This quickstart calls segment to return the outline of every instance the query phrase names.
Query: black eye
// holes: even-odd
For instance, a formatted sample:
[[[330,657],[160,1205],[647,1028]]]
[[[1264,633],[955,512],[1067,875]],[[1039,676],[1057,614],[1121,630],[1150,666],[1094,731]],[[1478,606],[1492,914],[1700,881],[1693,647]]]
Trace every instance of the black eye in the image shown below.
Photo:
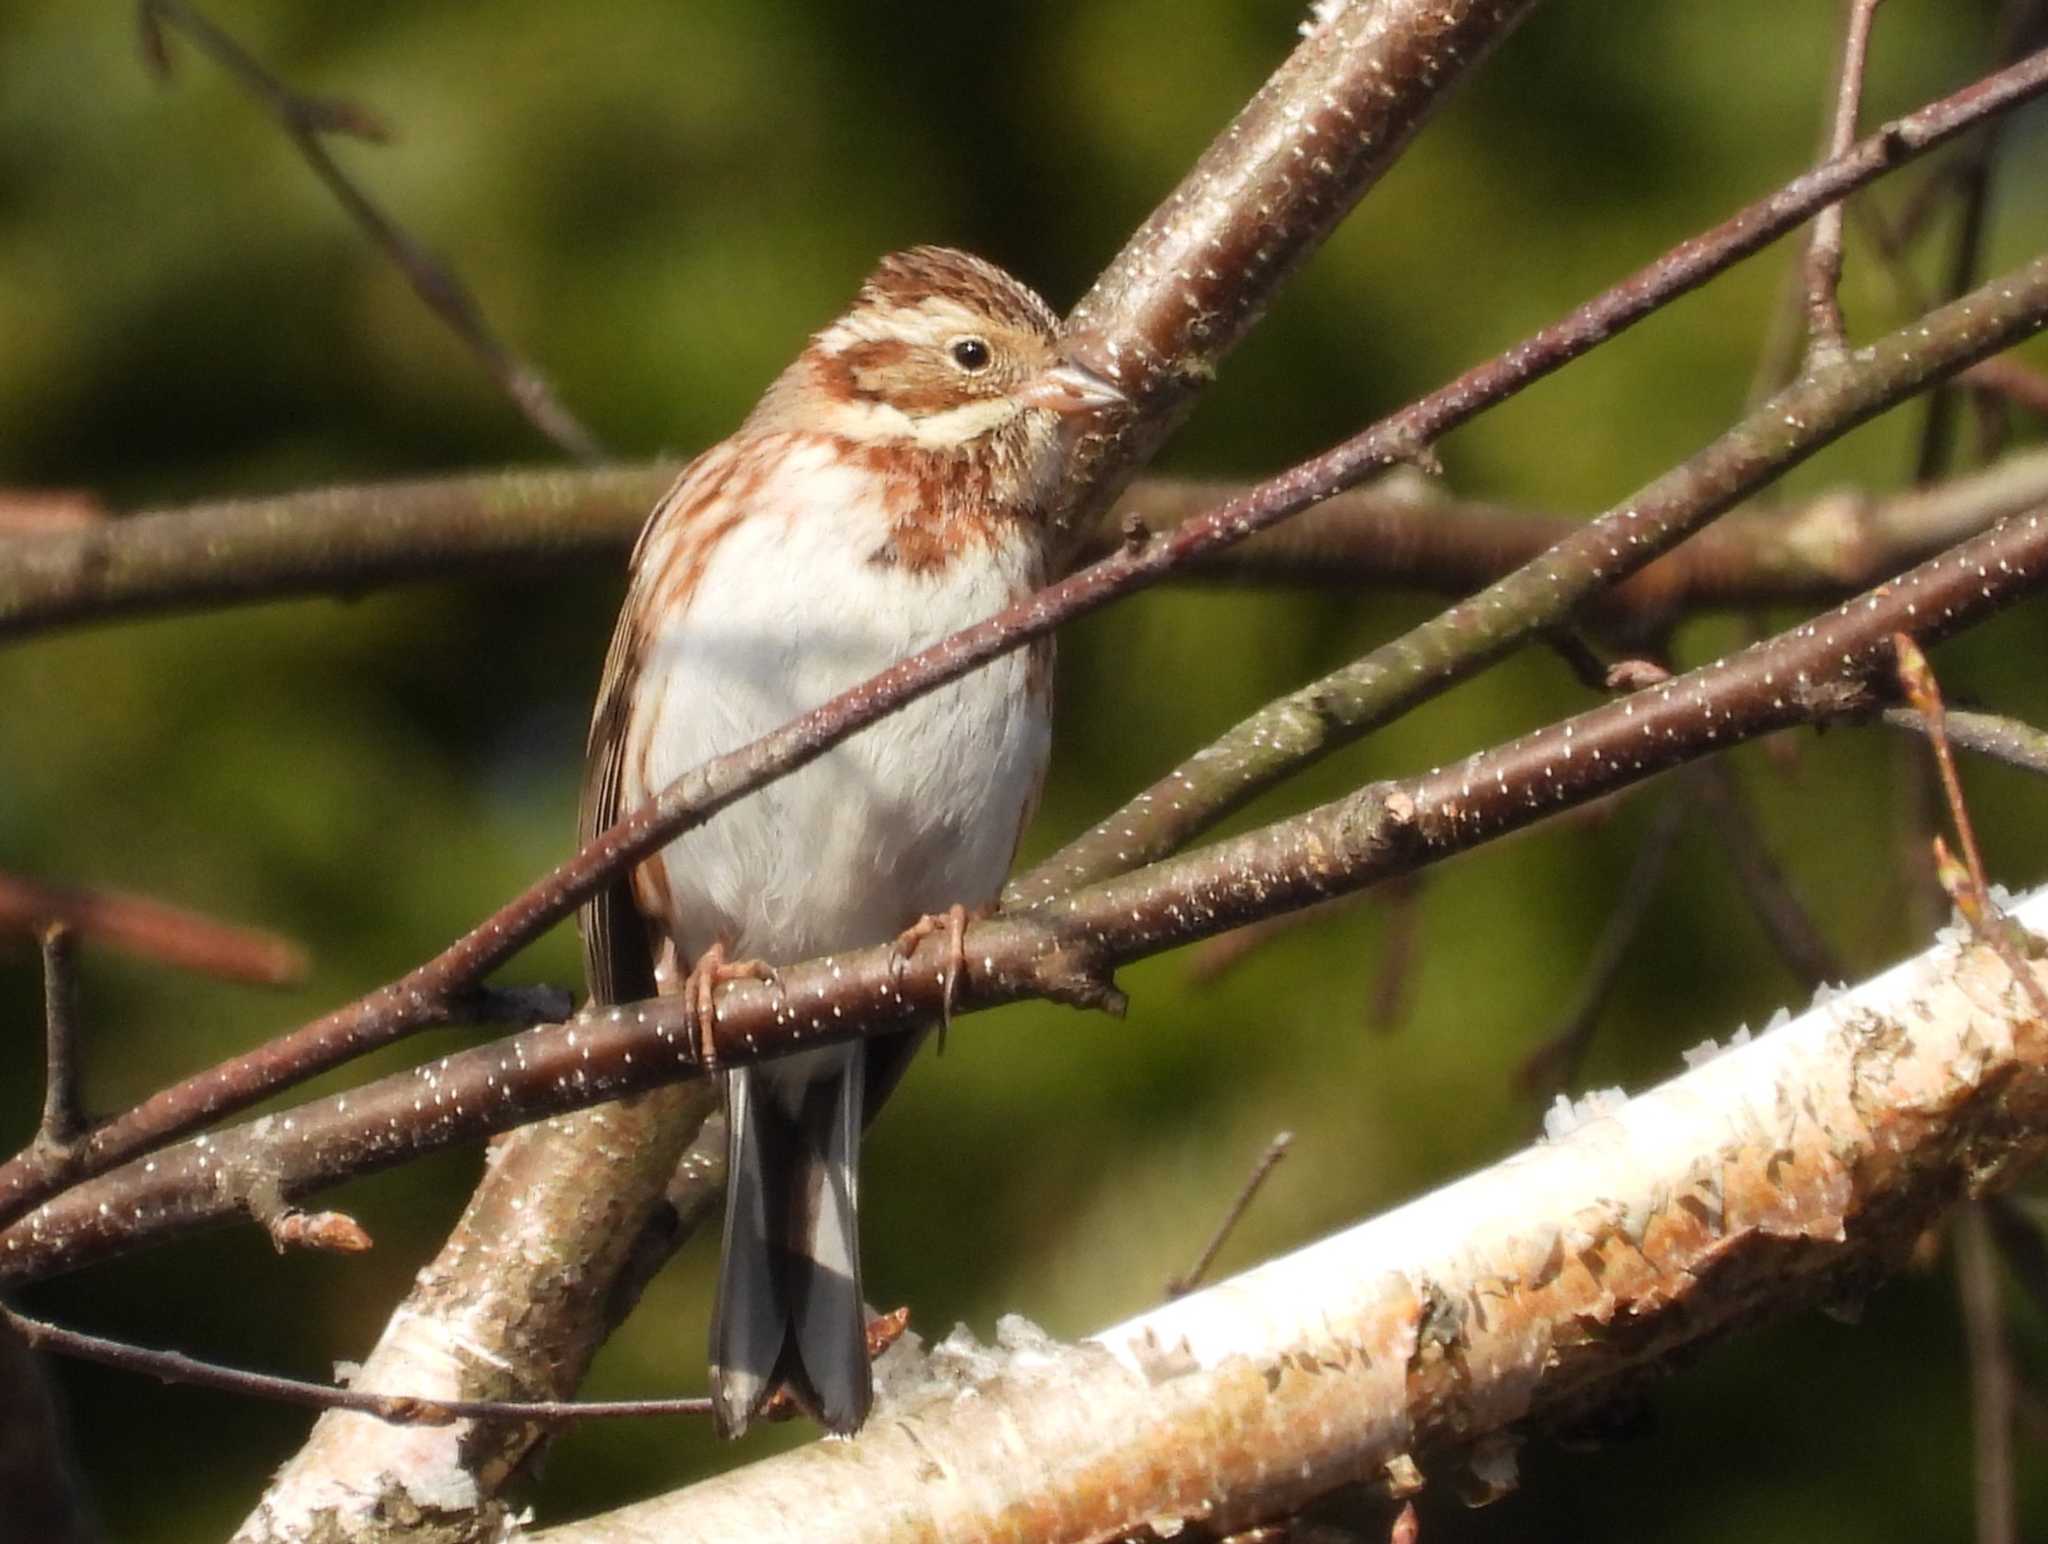
[[[970,372],[978,372],[988,367],[991,361],[991,353],[988,343],[977,337],[962,337],[951,343],[949,350],[951,359],[961,369]]]

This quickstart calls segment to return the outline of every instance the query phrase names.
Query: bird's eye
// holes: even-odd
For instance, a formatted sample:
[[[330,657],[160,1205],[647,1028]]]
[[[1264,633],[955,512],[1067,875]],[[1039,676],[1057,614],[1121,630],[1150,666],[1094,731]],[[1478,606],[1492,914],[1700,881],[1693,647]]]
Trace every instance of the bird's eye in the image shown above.
[[[988,343],[981,338],[969,336],[956,339],[949,345],[949,352],[952,362],[961,369],[971,373],[980,372],[989,366],[992,356]]]

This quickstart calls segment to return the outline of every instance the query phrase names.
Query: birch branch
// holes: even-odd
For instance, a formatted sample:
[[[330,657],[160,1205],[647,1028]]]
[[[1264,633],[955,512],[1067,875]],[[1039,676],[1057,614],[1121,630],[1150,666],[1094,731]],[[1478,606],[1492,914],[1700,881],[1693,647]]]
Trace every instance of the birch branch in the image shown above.
[[[527,1535],[537,1544],[702,1544],[831,1538],[838,1544],[890,1544],[923,1539],[1085,1541],[1198,1525],[1211,1537],[1285,1518],[1339,1486],[1464,1474],[1495,1495],[1513,1483],[1515,1446],[1534,1428],[1590,1410],[1711,1342],[1813,1303],[1860,1295],[1904,1261],[1917,1237],[1960,1199],[2006,1189],[2048,1150],[2048,1030],[1998,955],[1951,928],[1931,949],[1751,1040],[1694,1053],[1692,1070],[1630,1100],[1601,1095],[1553,1118],[1554,1138],[1387,1214],[1065,1348],[1009,1321],[997,1350],[933,1359],[924,1388],[891,1397],[855,1440],[810,1446],[596,1518]],[[2048,929],[2048,888],[2013,911],[2035,933]]]

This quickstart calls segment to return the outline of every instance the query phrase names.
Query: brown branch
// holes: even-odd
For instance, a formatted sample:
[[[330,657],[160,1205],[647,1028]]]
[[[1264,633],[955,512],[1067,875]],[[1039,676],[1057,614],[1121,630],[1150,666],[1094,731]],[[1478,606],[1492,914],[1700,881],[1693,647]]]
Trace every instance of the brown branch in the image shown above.
[[[55,1325],[0,1307],[0,1320],[31,1347],[170,1383],[318,1410],[343,1410],[397,1425],[446,1426],[462,1420],[497,1420],[559,1426],[595,1420],[632,1419],[673,1415],[708,1416],[712,1403],[706,1398],[627,1401],[513,1401],[449,1399],[365,1391],[233,1368],[177,1352],[148,1348]]]
[[[631,1544],[673,1538],[896,1544],[909,1517],[923,1538],[1033,1537],[1049,1515],[1057,1538],[1222,1537],[1293,1515],[1340,1487],[1376,1484],[1406,1495],[1428,1478],[1483,1498],[1512,1482],[1514,1446],[1525,1433],[1572,1427],[1728,1337],[1870,1286],[1903,1265],[1916,1239],[1964,1197],[2010,1185],[2048,1150],[2048,1033],[1995,955],[1947,942],[1784,1025],[1481,1172],[1070,1347],[1020,1332],[975,1359],[988,1370],[906,1391],[850,1443],[818,1443],[604,1514],[540,1531],[533,1544]],[[2048,896],[2035,895],[2025,913],[2041,926]]]
[[[11,1537],[40,1544],[98,1544],[99,1534],[92,1522],[63,1434],[64,1420],[47,1382],[41,1362],[4,1320],[0,1320],[0,1517],[5,1519]]]
[[[1279,781],[1569,620],[1581,606],[1801,460],[1894,402],[2048,324],[2048,255],[1777,393],[1700,452],[1509,576],[1338,672],[1264,707],[1008,887],[1011,904],[1035,904],[1073,887],[1166,854]],[[1382,422],[1394,440],[1420,416],[1442,410],[1455,385]],[[2033,62],[2048,81],[2048,51]],[[1604,299],[1574,315],[1603,309]]]
[[[1966,372],[1962,379],[1969,386],[2000,397],[2038,417],[2048,420],[2048,375],[2015,359],[1994,359],[1985,361]]]
[[[1843,206],[1836,202],[1817,214],[1805,259],[1806,307],[1809,335],[1807,369],[1836,361],[1845,351],[1844,325],[1838,294],[1842,270]],[[1841,155],[1854,142],[1874,14],[1883,0],[1846,0],[1846,25],[1826,157]]]
[[[11,546],[0,564],[0,639],[58,624],[262,598],[356,590],[370,585],[626,546],[671,473],[661,466],[583,474],[512,474],[317,492],[132,517],[99,531]],[[1836,199],[2041,92],[2048,69],[2036,58],[1981,81],[1887,126],[1852,149],[1626,280],[1588,307],[1455,382],[1403,426],[1409,438],[1381,460],[1395,461],[1426,435],[1441,434],[1603,341],[1801,223]],[[1173,286],[1155,279],[1159,294],[1145,304],[1130,259],[1114,286],[1121,300],[1084,302],[1075,322],[1114,339],[1113,318],[1127,310],[1167,343],[1173,339]],[[1179,376],[1160,398],[1162,416],[1180,411],[1193,379]],[[1459,568],[1446,583],[1466,589],[1498,574]],[[1243,221],[1266,185],[1260,181],[1233,195]],[[1400,81],[1366,90],[1375,105],[1401,93]],[[1254,311],[1277,277],[1268,271],[1246,304]],[[1164,431],[1154,425],[1127,432],[1130,444]],[[1219,349],[1233,332],[1204,333]],[[1202,325],[1200,313],[1186,313],[1183,328]]]
[[[1371,786],[1307,813],[968,929],[959,1011],[1034,996],[1099,1001],[1108,968],[1418,868],[1751,737],[1869,711],[1892,678],[1895,633],[1930,641],[1967,627],[2048,583],[2048,510],[2016,518],[1825,615],[1720,661],[1422,776]],[[697,1043],[682,1002],[662,998],[535,1030],[212,1136],[202,1136],[59,1195],[0,1234],[0,1282],[48,1275],[236,1217],[256,1175],[288,1198],[549,1113],[588,1105],[696,1073]],[[719,1003],[714,1035],[718,1063],[729,1067],[936,1017],[948,975],[945,946],[933,939],[904,965],[890,945],[782,968],[779,985],[734,984]]]
[[[36,1141],[60,1156],[69,1152],[88,1123],[81,1102],[77,1056],[76,981],[72,957],[76,938],[70,926],[60,921],[44,926],[40,936],[45,998],[45,1101]]]
[[[1692,805],[1683,792],[1668,794],[1658,808],[1636,854],[1608,920],[1583,971],[1577,1000],[1564,1022],[1524,1058],[1513,1076],[1517,1090],[1544,1100],[1572,1084],[1669,865],[1669,861]]]
[[[270,931],[229,924],[142,896],[115,891],[79,889],[52,885],[0,872],[0,933],[35,935],[60,922],[83,940],[179,969],[229,980],[269,985],[293,984],[307,969],[306,951],[294,941]]]
[[[1228,1239],[1248,1210],[1271,1173],[1286,1156],[1294,1140],[1292,1131],[1278,1132],[1262,1152],[1198,1256],[1187,1270],[1169,1279],[1163,1293],[1169,1299],[1184,1296],[1195,1289],[1207,1275]]]
[[[1960,161],[1950,182],[1959,206],[1959,218],[1937,293],[1943,298],[1959,294],[1977,280],[1988,232],[1992,186],[2004,140],[2002,124],[1989,123]],[[1934,481],[1948,466],[1952,458],[1957,394],[1945,391],[1930,394],[1915,458],[1912,481],[1923,484]],[[2003,0],[1994,58],[2002,64],[2042,46],[2048,15],[2037,0]]]
[[[1983,1206],[1963,1208],[1956,1226],[1956,1269],[1968,1354],[1974,1463],[1976,1544],[2018,1544],[2013,1443],[2016,1381],[2009,1347],[1996,1256]]]
[[[1846,979],[1846,973],[1816,922],[1791,888],[1757,826],[1756,819],[1727,763],[1719,759],[1702,764],[1695,787],[1714,818],[1717,844],[1733,866],[1742,889],[1783,961],[1808,990]]]
[[[1525,346],[1355,437],[1171,532],[1131,544],[1003,613],[953,635],[764,737],[692,771],[427,962],[398,980],[235,1061],[163,1091],[93,1132],[82,1160],[94,1172],[436,1020],[457,996],[584,901],[611,875],[652,853],[755,787],[796,769],[904,703],[1123,595],[1137,591],[1368,476],[1571,358],[1794,224],[1812,208],[1991,113],[2048,89],[2048,55],[1924,108],[1674,253]],[[1774,399],[1772,422],[1748,427],[1739,452],[1752,469],[1789,464],[1889,401],[2030,331],[2048,308],[2048,260],[1877,345],[1869,355]],[[1592,535],[1610,554],[1578,550],[1580,594],[1645,562],[1659,547],[1649,510],[1628,510]],[[54,1174],[19,1156],[0,1168],[0,1222],[17,1216],[55,1189]],[[1760,474],[1712,508],[1716,512],[1761,478]],[[1679,530],[1667,521],[1663,545]]]
[[[1128,242],[1072,313],[1068,328],[1086,353],[1133,396],[1139,411],[1082,446],[1068,466],[1063,500],[1077,529],[1107,507],[1128,478],[1184,420],[1225,355],[1249,332],[1279,288],[1401,154],[1411,137],[1451,90],[1533,7],[1533,0],[1381,0],[1381,4],[1320,7],[1303,40]]]
[[[552,569],[567,560],[623,555],[678,468],[665,463],[581,471],[521,470],[315,490],[133,514],[91,529],[0,543],[0,642],[63,626],[301,596],[354,595],[383,585],[471,574]],[[1699,610],[1832,601],[2048,496],[2048,451],[2033,449],[1980,473],[1877,499],[1843,488],[1798,505],[1732,515],[1599,598],[1592,619],[1637,638]],[[1583,523],[1576,519],[1445,497],[1435,484],[1397,472],[1366,487],[1343,492],[1290,520],[1189,566],[1184,582],[1410,588],[1464,596],[1531,560]],[[1086,535],[1080,555],[1090,561],[1117,549],[1127,517],[1164,531],[1244,493],[1244,484],[1145,477]]]
[[[24,637],[56,626],[308,595],[352,595],[386,584],[458,574],[543,569],[575,555],[624,553],[677,468],[659,464],[616,468],[527,470],[334,488],[136,513],[89,529],[0,543],[0,639]]]
[[[556,396],[542,374],[503,341],[489,323],[473,294],[455,273],[367,195],[333,160],[322,139],[335,133],[382,144],[391,136],[383,121],[353,102],[301,95],[269,72],[221,28],[184,0],[139,0],[138,16],[147,57],[160,74],[168,71],[169,56],[163,29],[173,27],[222,68],[265,107],[303,159],[372,244],[398,268],[421,301],[475,355],[529,423],[567,453],[587,463],[603,459],[603,447]]]

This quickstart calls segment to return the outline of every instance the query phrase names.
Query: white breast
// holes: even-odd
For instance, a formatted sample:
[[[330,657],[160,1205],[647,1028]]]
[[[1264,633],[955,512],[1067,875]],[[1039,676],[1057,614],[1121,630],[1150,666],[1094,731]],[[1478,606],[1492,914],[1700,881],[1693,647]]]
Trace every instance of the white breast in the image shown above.
[[[924,913],[991,900],[1002,884],[1022,818],[1042,778],[1049,743],[1048,693],[1030,689],[1028,652],[1019,650],[907,706],[789,776],[743,799],[663,852],[677,944],[687,962],[720,936],[736,954],[782,962],[883,941]],[[797,447],[770,482],[749,489],[742,517],[714,547],[686,604],[655,638],[641,681],[656,693],[658,709],[636,714],[628,732],[622,804],[629,808],[708,757],[732,750],[932,642],[1015,601],[1037,582],[1035,543],[1022,527],[930,575],[870,560],[887,539],[888,519],[866,474],[838,463],[826,442]],[[665,533],[655,531],[643,559],[660,563]]]

